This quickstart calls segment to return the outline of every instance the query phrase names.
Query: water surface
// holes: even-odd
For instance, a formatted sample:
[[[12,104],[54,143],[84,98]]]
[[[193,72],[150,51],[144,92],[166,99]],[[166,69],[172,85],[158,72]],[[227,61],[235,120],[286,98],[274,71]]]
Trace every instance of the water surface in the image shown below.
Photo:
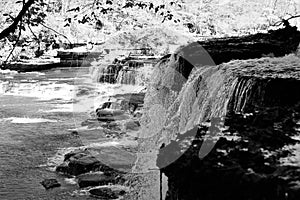
[[[79,87],[83,86],[88,78],[88,68],[56,68],[49,71],[28,73],[19,73],[6,70],[0,72],[0,199],[88,199],[88,196],[82,196],[74,195],[74,191],[79,188],[71,180],[54,172],[47,164],[48,160],[56,154],[58,149],[76,146],[81,144],[80,138],[72,134],[70,130],[76,127],[76,121],[81,121],[86,114],[82,112],[73,112],[73,103],[76,90],[75,85]],[[62,185],[61,187],[49,190],[45,190],[40,183],[46,178],[56,178]]]

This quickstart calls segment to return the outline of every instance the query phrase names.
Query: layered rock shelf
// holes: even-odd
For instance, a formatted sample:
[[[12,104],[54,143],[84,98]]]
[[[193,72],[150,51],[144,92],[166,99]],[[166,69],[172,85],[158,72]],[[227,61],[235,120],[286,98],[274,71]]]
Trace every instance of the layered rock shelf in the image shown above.
[[[102,52],[98,52],[84,51],[66,50],[62,51],[58,51],[57,53],[57,56],[60,60],[60,66],[69,67],[85,67],[91,66],[91,62],[95,61],[100,59],[102,55]]]

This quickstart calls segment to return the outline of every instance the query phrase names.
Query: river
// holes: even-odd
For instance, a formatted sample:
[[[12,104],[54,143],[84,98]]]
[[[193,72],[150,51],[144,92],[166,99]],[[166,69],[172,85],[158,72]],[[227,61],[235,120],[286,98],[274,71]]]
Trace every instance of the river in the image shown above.
[[[19,73],[12,71],[5,70],[0,72],[0,199],[27,199],[89,199],[90,197],[76,194],[77,186],[73,179],[69,179],[54,172],[55,162],[50,162],[49,158],[56,157],[58,150],[81,145],[80,137],[73,134],[72,131],[86,116],[86,112],[82,110],[74,109],[74,102],[79,102],[76,99],[76,88],[86,88],[89,77],[89,68],[57,68],[48,71],[27,73]],[[61,183],[61,187],[49,190],[45,190],[40,182],[47,178],[55,178]]]

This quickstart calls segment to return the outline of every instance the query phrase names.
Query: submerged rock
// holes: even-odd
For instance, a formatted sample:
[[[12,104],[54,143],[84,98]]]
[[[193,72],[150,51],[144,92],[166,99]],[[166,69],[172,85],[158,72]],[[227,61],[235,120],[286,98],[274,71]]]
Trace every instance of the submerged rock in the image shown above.
[[[109,175],[101,173],[87,173],[89,174],[84,174],[80,175],[77,177],[78,181],[78,184],[80,188],[92,186],[99,186],[111,184],[115,184],[117,181],[117,177],[113,176],[114,175]]]
[[[91,195],[92,196],[106,200],[113,199],[118,199],[119,197],[120,196],[125,194],[125,191],[121,190],[117,191],[115,191],[109,188],[95,188],[97,189],[93,189],[89,190],[89,192]]]
[[[44,189],[48,189],[46,190],[57,187],[59,187],[62,185],[55,179],[47,179],[43,180],[42,182],[39,182],[46,188]]]
[[[125,120],[130,118],[126,113],[125,115],[125,111],[121,110],[105,109],[98,109],[96,110],[97,118],[98,120],[104,122],[109,122],[114,121]]]

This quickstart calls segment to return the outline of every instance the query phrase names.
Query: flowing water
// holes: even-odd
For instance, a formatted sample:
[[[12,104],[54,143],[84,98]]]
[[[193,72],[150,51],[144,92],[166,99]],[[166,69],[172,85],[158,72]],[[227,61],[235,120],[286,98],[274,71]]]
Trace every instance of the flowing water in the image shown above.
[[[11,71],[0,71],[0,199],[84,199],[88,199],[88,196],[83,196],[73,195],[78,186],[72,180],[57,174],[47,165],[48,159],[56,154],[58,149],[66,148],[81,145],[80,139],[72,134],[70,130],[76,128],[76,122],[80,121],[87,115],[77,109],[74,113],[73,105],[75,97],[76,87],[81,88],[86,88],[86,80],[89,78],[88,73],[88,68],[57,68],[39,73],[19,73]],[[46,178],[56,178],[62,185],[61,187],[49,190],[45,190],[40,183]]]

